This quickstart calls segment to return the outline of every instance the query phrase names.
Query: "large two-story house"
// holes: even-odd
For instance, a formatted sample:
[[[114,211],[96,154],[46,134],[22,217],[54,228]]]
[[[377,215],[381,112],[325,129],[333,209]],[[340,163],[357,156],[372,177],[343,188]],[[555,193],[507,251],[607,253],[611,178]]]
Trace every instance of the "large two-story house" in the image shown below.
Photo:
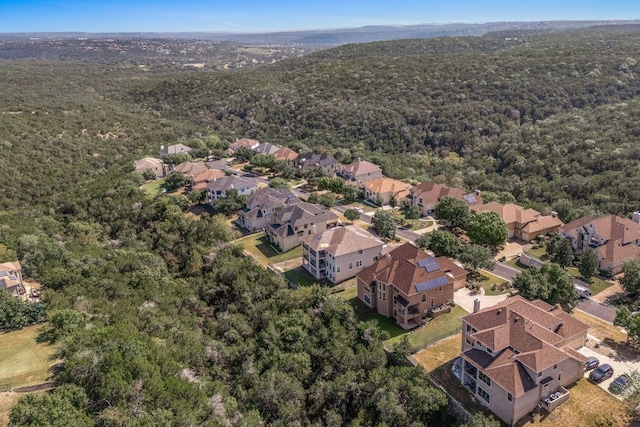
[[[569,239],[576,254],[581,254],[588,248],[592,248],[595,252],[599,262],[598,269],[610,271],[614,274],[620,273],[625,261],[640,258],[640,224],[632,220],[614,215],[605,215],[597,218],[583,217],[562,226],[559,230],[560,237]]]
[[[238,224],[250,231],[254,232],[264,229],[267,225],[271,223],[275,213],[283,208],[300,202],[300,199],[292,193],[283,189],[274,189],[267,187],[252,194],[247,200],[247,205],[245,209],[239,211]]]
[[[307,236],[302,239],[303,259],[303,267],[313,276],[317,279],[325,278],[334,283],[338,283],[353,277],[365,268],[377,261],[385,244],[364,230],[354,225],[335,227],[327,230],[323,233],[315,236]]]
[[[305,202],[301,202],[293,205],[287,206],[279,210],[273,215],[271,223],[265,227],[265,233],[267,238],[270,242],[278,247],[280,251],[285,252],[301,244],[304,236],[313,236],[324,232],[328,227],[335,226],[338,222],[338,217],[328,209],[322,206]]]
[[[365,198],[375,203],[379,203],[382,205],[389,205],[392,199],[399,204],[401,200],[405,198],[409,194],[410,184],[398,180],[383,177],[368,181],[363,183]]]
[[[511,203],[505,205],[497,202],[491,202],[484,204],[478,204],[470,207],[474,213],[485,212],[489,211],[497,213],[507,226],[509,238],[516,238],[529,241],[540,235],[544,235],[550,233],[557,233],[559,229],[563,224],[556,214],[548,215],[542,215],[537,211],[533,209],[527,209],[515,204]]]
[[[508,424],[512,425],[539,405],[550,411],[568,399],[570,393],[564,388],[582,378],[587,358],[576,351],[585,344],[588,326],[569,314],[540,300],[529,302],[518,295],[491,307],[481,310],[477,304],[474,312],[462,318],[462,341],[461,358],[454,365],[454,373],[465,387],[483,404]]]
[[[156,178],[161,178],[165,176],[167,169],[167,167],[161,159],[149,157],[145,157],[135,161],[134,164],[134,169],[138,171],[143,172],[150,170],[155,174]]]
[[[482,204],[483,202],[479,191],[471,193],[465,193],[465,191],[459,188],[452,188],[442,184],[438,184],[430,181],[425,181],[409,190],[409,194],[405,198],[403,202],[410,207],[416,207],[420,209],[422,215],[424,216],[433,214],[436,206],[443,197],[447,196],[456,198],[464,201],[469,207]]]
[[[190,153],[192,150],[192,148],[183,144],[179,143],[180,144],[176,144],[167,146],[161,145],[158,157],[163,160],[165,156],[170,155],[184,153]]]
[[[345,180],[357,183],[361,183],[383,177],[382,169],[377,165],[367,161],[357,161],[337,169],[337,174]]]
[[[240,138],[233,142],[226,151],[226,155],[233,156],[237,150],[241,148],[245,148],[253,150],[259,146],[259,141],[251,139],[245,138]]]
[[[463,287],[466,280],[467,270],[445,257],[435,257],[410,243],[405,243],[386,254],[372,265],[356,275],[359,299],[366,305],[384,316],[391,317],[406,330],[420,325],[423,318],[439,307],[452,301],[454,290]]]
[[[238,195],[242,196],[246,195],[247,196],[258,190],[258,183],[251,179],[233,176],[226,176],[223,178],[217,179],[208,183],[207,188],[209,199],[213,204],[218,199],[227,197],[227,192],[230,190],[237,190]]]
[[[19,297],[26,293],[23,283],[21,268],[19,261],[10,262],[0,263],[0,289],[4,289],[12,295]]]
[[[339,162],[330,155],[326,153],[317,153],[309,152],[299,156],[296,161],[298,172],[301,174],[312,168],[317,167],[323,170],[326,175],[331,177],[335,175]]]

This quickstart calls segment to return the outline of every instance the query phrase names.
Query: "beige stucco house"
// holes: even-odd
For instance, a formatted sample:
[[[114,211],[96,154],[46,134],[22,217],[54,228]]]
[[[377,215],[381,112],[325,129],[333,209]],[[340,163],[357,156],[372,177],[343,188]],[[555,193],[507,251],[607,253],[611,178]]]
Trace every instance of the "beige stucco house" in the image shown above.
[[[276,212],[286,206],[293,205],[300,202],[300,199],[292,193],[283,189],[278,190],[267,187],[252,194],[247,200],[247,204],[245,209],[239,211],[238,224],[250,231],[255,232],[264,229],[267,225],[271,223]]]
[[[420,325],[423,317],[427,316],[453,300],[454,289],[464,286],[467,273],[465,269],[445,257],[435,257],[410,243],[405,243],[386,254],[372,265],[356,275],[359,299],[366,305],[384,316],[391,317],[406,330]]]
[[[281,251],[285,252],[300,245],[303,237],[310,236],[314,236],[324,232],[330,227],[335,226],[338,222],[338,217],[329,210],[322,206],[305,202],[301,202],[293,205],[287,206],[277,212],[273,215],[271,223],[265,227],[265,232],[267,239]]]
[[[22,277],[21,266],[19,261],[0,263],[0,289],[4,289],[12,295],[18,297],[25,294],[25,290]]]
[[[443,197],[447,196],[456,198],[465,201],[469,207],[482,204],[483,201],[479,191],[471,193],[467,193],[463,190],[458,188],[452,188],[442,184],[438,184],[430,181],[425,181],[418,185],[413,187],[409,190],[409,194],[405,197],[403,202],[407,205],[413,207],[417,207],[420,209],[422,216],[425,216],[433,214],[436,206]]]
[[[307,236],[302,239],[303,258],[303,267],[313,276],[317,279],[326,278],[333,283],[338,283],[353,277],[365,268],[373,264],[379,258],[385,244],[381,241],[359,227],[354,225],[335,227],[327,230],[323,233],[315,236]]]
[[[411,185],[398,180],[382,177],[363,183],[365,198],[375,203],[379,202],[383,205],[388,205],[393,197],[397,204],[408,195]]]
[[[251,179],[233,176],[225,176],[225,177],[212,181],[207,184],[207,190],[209,199],[213,205],[217,199],[226,198],[228,190],[236,190],[239,196],[248,196],[258,190],[258,182]]]
[[[377,165],[367,161],[357,161],[337,169],[336,173],[345,180],[357,183],[361,183],[383,177],[382,169]]]
[[[161,145],[158,158],[163,159],[165,156],[170,155],[184,153],[190,153],[192,150],[192,148],[183,144],[179,143],[180,144],[176,144],[167,146]]]
[[[138,171],[143,172],[149,170],[153,172],[157,178],[161,178],[165,176],[167,167],[161,159],[149,157],[145,157],[135,161],[134,164],[134,169]]]
[[[530,302],[518,295],[491,307],[482,310],[477,306],[474,312],[462,318],[462,342],[461,357],[454,365],[454,373],[479,402],[486,406],[507,424],[512,425],[539,405],[550,411],[569,398],[569,392],[564,388],[583,377],[587,358],[576,351],[585,344],[588,326],[569,314],[540,300]]]
[[[589,247],[594,250],[598,258],[600,270],[608,270],[615,274],[621,273],[624,261],[640,258],[640,224],[630,219],[619,217],[615,215],[605,215],[597,218],[583,217],[562,226],[559,230],[560,237],[569,239],[576,254],[581,254]]]
[[[528,241],[532,240],[538,236],[550,233],[556,233],[563,224],[556,214],[548,215],[542,215],[537,211],[533,209],[527,209],[515,204],[511,203],[505,205],[497,202],[491,202],[484,204],[478,204],[470,207],[474,213],[485,212],[489,211],[497,213],[507,226],[509,235],[508,238],[516,238]]]

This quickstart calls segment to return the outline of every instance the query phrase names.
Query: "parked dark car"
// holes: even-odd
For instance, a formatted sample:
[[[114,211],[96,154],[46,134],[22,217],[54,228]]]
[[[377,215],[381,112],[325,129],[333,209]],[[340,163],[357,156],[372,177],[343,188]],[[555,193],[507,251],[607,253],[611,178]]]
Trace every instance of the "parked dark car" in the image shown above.
[[[590,356],[585,364],[585,370],[589,370],[597,368],[599,365],[599,359],[594,356]]]
[[[604,364],[599,366],[591,372],[589,376],[589,380],[595,383],[599,383],[609,378],[613,375],[614,371],[612,367],[608,364]]]
[[[631,379],[628,375],[622,374],[615,379],[609,386],[609,391],[614,394],[619,394],[623,392],[630,385]]]

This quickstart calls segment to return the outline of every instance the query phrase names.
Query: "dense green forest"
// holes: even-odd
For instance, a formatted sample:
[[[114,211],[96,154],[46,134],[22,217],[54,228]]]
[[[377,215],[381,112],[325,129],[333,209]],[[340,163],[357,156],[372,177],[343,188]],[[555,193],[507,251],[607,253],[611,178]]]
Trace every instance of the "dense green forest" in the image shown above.
[[[56,392],[22,399],[12,414],[13,425],[39,425],[46,419],[53,425],[259,425],[454,425],[444,394],[431,386],[424,371],[406,367],[382,349],[383,332],[373,324],[358,322],[350,305],[316,287],[294,291],[228,244],[235,237],[223,217],[204,215],[198,219],[185,215],[189,203],[185,196],[149,196],[139,189],[141,178],[130,166],[135,158],[156,153],[161,144],[251,137],[300,148],[330,151],[344,163],[360,157],[379,161],[389,176],[419,180],[426,178],[493,192],[509,191],[522,203],[558,210],[565,220],[587,212],[628,213],[638,207],[640,189],[637,60],[640,56],[640,31],[602,28],[572,32],[504,34],[473,38],[450,38],[349,45],[249,70],[212,71],[169,68],[146,69],[108,61],[0,60],[0,183],[0,243],[18,255],[26,275],[47,286],[44,302],[50,329],[42,338],[58,343],[63,362],[54,373]]]
[[[350,156],[384,157],[385,171],[393,177],[420,177],[466,183],[469,188],[511,191],[519,201],[541,208],[557,207],[568,220],[584,212],[611,212],[625,214],[637,208],[639,150],[635,142],[639,131],[637,98],[640,86],[636,73],[640,49],[638,28],[615,31],[599,28],[566,33],[490,35],[483,37],[398,41],[344,46],[243,73],[203,74],[147,82],[131,92],[131,99],[170,117],[178,115],[227,136],[244,135],[275,142],[327,150],[351,149]]]

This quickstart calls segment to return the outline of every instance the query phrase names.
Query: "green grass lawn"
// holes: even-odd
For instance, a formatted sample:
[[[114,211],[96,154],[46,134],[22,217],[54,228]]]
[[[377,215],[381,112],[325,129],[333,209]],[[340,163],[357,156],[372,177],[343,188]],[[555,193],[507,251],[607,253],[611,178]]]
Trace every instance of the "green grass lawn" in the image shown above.
[[[315,284],[318,284],[322,286],[333,286],[333,283],[328,280],[324,279],[319,280],[314,278],[304,267],[300,266],[287,271],[284,274],[285,278],[290,281],[296,283],[301,286],[311,286]]]
[[[590,283],[589,289],[592,295],[596,295],[609,287],[613,285],[613,283],[596,277],[592,277],[590,281],[583,278],[576,267],[567,267],[566,269],[572,276],[582,280],[586,282]]]
[[[164,185],[165,180],[164,178],[146,183],[145,184],[141,186],[141,189],[145,191],[149,196],[155,196],[162,193],[162,188]]]
[[[357,318],[361,321],[377,320],[378,326],[389,334],[390,338],[394,338],[407,332],[397,325],[393,319],[380,315],[374,310],[370,308],[358,299],[357,294],[357,287],[353,287],[334,295],[349,302],[354,309]]]
[[[0,334],[0,388],[9,385],[13,388],[46,382],[49,377],[49,370],[54,361],[55,348],[47,344],[35,341],[45,325],[35,325],[16,331]]]
[[[480,276],[478,279],[478,281],[484,290],[485,294],[489,296],[496,295],[503,295],[511,291],[507,289],[500,291],[497,288],[497,286],[502,284],[505,280],[488,272],[484,271],[479,271]],[[496,285],[496,291],[491,289],[493,285]]]
[[[532,256],[541,260],[543,260],[543,256],[546,255],[546,249],[545,245],[537,248],[526,251],[526,255]]]
[[[254,257],[261,265],[265,266],[291,260],[302,257],[302,247],[299,246],[284,253],[278,253],[270,244],[266,238],[262,233],[258,233],[241,238],[235,241],[235,243],[241,245],[247,252],[251,253]]]
[[[419,349],[423,349],[428,345],[449,335],[460,327],[460,318],[468,314],[461,306],[456,306],[448,313],[438,316],[423,326],[414,330],[405,333],[408,337],[409,341],[414,348]],[[398,343],[404,334],[390,338],[386,342],[391,347]]]

